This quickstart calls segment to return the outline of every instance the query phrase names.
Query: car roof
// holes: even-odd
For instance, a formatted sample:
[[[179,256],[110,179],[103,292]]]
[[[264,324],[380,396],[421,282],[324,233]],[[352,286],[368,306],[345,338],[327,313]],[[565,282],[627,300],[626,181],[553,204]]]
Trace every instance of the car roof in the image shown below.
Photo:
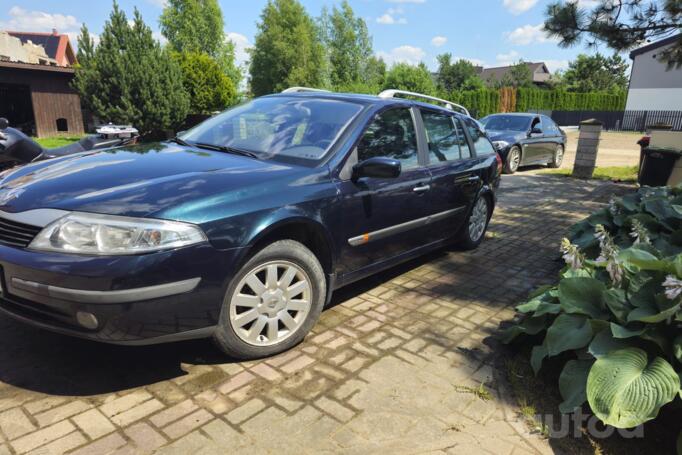
[[[407,104],[440,111],[447,113],[456,114],[467,117],[462,113],[454,110],[447,109],[438,105],[405,98],[393,97],[395,98],[384,98],[374,95],[347,93],[323,92],[314,91],[316,92],[300,92],[280,93],[264,96],[267,97],[290,97],[316,99],[334,99],[344,101],[359,103],[366,105],[383,106],[397,105],[398,104],[403,105]]]
[[[491,114],[486,117],[499,116],[507,116],[526,117],[537,117],[543,114],[531,113],[494,113],[496,114]]]

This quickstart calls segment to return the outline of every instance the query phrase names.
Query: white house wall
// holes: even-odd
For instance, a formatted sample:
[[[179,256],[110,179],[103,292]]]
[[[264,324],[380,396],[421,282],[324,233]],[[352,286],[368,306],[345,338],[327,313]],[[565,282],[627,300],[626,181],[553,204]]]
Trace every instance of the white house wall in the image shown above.
[[[666,64],[660,61],[660,55],[669,45],[650,50],[635,56],[633,63],[630,84],[626,106],[626,110],[682,110],[682,68],[674,68],[668,69]]]

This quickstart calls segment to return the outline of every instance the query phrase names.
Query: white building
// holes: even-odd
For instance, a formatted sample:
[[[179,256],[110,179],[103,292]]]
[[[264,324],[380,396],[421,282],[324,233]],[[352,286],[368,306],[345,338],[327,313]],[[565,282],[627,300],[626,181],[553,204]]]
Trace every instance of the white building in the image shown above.
[[[663,110],[682,111],[682,67],[676,67],[668,68],[666,63],[661,60],[661,53],[675,43],[682,39],[682,35],[679,34],[642,47],[631,52],[629,57],[633,60],[626,110]]]

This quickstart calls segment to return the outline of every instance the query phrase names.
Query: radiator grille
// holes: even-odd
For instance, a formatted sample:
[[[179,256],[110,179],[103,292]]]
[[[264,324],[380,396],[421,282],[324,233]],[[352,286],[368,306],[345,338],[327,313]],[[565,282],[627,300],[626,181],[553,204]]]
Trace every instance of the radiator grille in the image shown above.
[[[4,218],[0,218],[0,244],[18,247],[27,247],[33,239],[43,228],[12,221]]]

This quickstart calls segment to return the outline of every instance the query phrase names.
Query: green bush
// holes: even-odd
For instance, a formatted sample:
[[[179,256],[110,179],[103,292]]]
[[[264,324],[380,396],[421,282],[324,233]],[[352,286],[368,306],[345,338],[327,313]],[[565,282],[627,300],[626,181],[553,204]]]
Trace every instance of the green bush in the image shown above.
[[[559,378],[559,390],[564,400],[560,407],[561,412],[570,413],[587,402],[595,415],[605,423],[620,428],[630,428],[655,418],[661,407],[674,401],[680,393],[680,375],[682,362],[682,189],[644,188],[617,201],[612,200],[608,208],[599,211],[570,229],[570,239],[563,239],[562,250],[567,266],[561,271],[559,285],[538,289],[528,301],[518,306],[517,311],[522,314],[521,321],[504,332],[502,341],[509,343],[520,334],[544,335],[543,342],[533,348],[530,361],[537,374],[546,358],[557,356],[565,363]]]
[[[625,109],[625,105],[627,93],[623,91],[607,92],[592,92],[584,93],[568,92],[560,89],[550,90],[535,88],[519,88],[517,91],[517,97],[516,112],[523,112],[533,110],[576,111],[620,111]]]
[[[190,100],[189,113],[194,114],[208,114],[214,111],[221,111],[236,103],[236,90],[232,81],[222,70],[218,62],[208,55],[196,52],[175,52],[173,56],[180,66],[182,74],[182,82]]]

